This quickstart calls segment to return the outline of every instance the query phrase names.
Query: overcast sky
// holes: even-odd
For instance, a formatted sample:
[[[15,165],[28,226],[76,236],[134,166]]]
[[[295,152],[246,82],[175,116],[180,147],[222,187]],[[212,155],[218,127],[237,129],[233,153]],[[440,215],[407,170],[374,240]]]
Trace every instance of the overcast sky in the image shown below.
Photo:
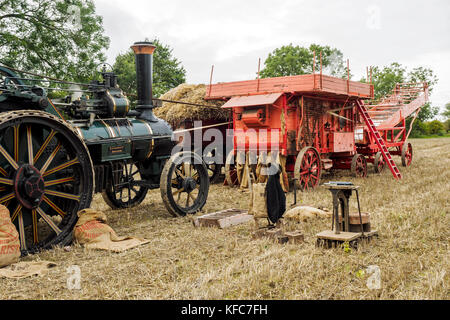
[[[356,81],[365,75],[366,66],[384,66],[396,61],[410,68],[421,66],[432,68],[439,79],[431,97],[433,105],[443,107],[450,99],[450,0],[393,1],[327,0],[313,1],[291,0],[280,1],[270,0],[249,1],[239,0],[208,1],[192,0],[187,1],[163,0],[95,0],[98,14],[103,15],[105,31],[112,41],[107,54],[109,63],[113,62],[117,54],[126,51],[133,42],[156,37],[173,48],[173,54],[181,61],[187,72],[187,83],[208,83],[212,64],[214,67],[213,82],[255,79],[259,57],[264,60],[271,51],[280,46],[290,44],[305,46],[314,43],[336,47],[344,53],[344,57],[350,59],[350,67]]]

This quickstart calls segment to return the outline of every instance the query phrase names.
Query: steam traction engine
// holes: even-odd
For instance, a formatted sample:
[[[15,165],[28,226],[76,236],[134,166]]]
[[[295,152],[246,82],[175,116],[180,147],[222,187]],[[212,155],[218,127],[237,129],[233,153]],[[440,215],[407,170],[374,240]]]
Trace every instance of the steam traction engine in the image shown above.
[[[84,85],[51,79],[51,83],[85,87],[81,89],[65,89],[82,92],[81,96],[75,99],[69,96],[61,103],[53,102],[47,95],[47,91],[63,89],[37,86],[47,80],[21,77],[8,68],[0,67],[0,203],[8,207],[13,222],[19,230],[21,249],[24,254],[70,242],[72,230],[77,220],[77,211],[90,206],[94,193],[101,192],[105,201],[113,208],[129,208],[137,205],[143,201],[149,189],[160,188],[163,201],[169,212],[176,216],[193,213],[201,209],[206,202],[209,188],[208,172],[204,163],[195,153],[182,152],[171,155],[173,146],[171,127],[164,121],[155,117],[152,111],[152,55],[155,47],[150,42],[137,42],[132,47],[136,55],[138,106],[130,111],[129,101],[117,85],[117,79],[113,72],[102,71],[103,80]]]

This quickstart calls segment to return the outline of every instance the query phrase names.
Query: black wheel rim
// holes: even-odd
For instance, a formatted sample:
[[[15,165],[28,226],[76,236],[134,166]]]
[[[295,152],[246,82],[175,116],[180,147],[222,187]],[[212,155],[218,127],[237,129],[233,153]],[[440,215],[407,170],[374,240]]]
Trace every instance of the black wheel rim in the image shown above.
[[[168,162],[163,170],[162,178],[165,182],[161,184],[161,190],[166,206],[173,215],[183,215],[196,213],[203,207],[207,199],[209,188],[209,179],[207,169],[204,163],[197,163],[191,153],[172,157]]]
[[[92,199],[93,185],[93,177],[92,164],[86,148],[81,140],[69,127],[45,113],[33,112],[33,116],[16,115],[14,120],[2,123],[0,127],[0,203],[6,206],[10,210],[11,218],[19,233],[22,254],[33,253],[42,249],[46,249],[58,244],[63,244],[71,239],[71,232],[77,220],[77,211],[89,206]]]
[[[113,178],[111,182],[108,186],[105,192],[106,197],[105,201],[114,209],[135,207],[141,203],[145,198],[149,188],[138,184],[142,181],[140,173],[139,164],[131,163],[117,163],[112,166],[112,172]]]

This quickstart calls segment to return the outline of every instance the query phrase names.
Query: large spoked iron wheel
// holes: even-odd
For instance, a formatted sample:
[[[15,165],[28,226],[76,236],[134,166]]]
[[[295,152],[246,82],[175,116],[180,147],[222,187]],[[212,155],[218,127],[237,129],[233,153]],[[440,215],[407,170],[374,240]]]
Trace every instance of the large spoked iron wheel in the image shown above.
[[[355,154],[352,159],[351,167],[351,171],[354,177],[364,178],[367,177],[367,162],[364,156],[360,154]]]
[[[24,111],[5,112],[0,114],[0,204],[4,205],[9,209],[12,221],[19,232],[21,251],[23,255],[50,248],[56,245],[68,245],[72,239],[72,231],[77,220],[77,212],[89,206],[92,200],[93,192],[93,165],[86,146],[74,130],[64,121],[44,112],[30,110]]]
[[[112,166],[112,173],[113,177],[110,184],[102,194],[104,201],[113,209],[131,208],[140,204],[145,199],[149,188],[138,184],[142,181],[138,164],[130,163],[117,163]]]
[[[160,187],[161,195],[164,203],[168,211],[174,216],[184,216],[188,214],[193,214],[202,209],[206,202],[209,190],[209,182],[208,171],[206,166],[201,158],[190,152],[181,152],[172,156],[166,163],[161,174]]]
[[[386,163],[384,158],[383,157],[381,152],[380,151],[376,153],[374,161],[374,171],[377,173],[382,173],[386,166]]]
[[[302,191],[316,188],[319,184],[322,170],[320,157],[319,153],[315,148],[311,147],[304,147],[299,153],[296,159],[295,165],[294,174],[298,188],[302,190]]]
[[[413,151],[411,143],[407,143],[405,142],[402,147],[401,155],[402,163],[403,166],[407,167],[411,165],[413,156]]]

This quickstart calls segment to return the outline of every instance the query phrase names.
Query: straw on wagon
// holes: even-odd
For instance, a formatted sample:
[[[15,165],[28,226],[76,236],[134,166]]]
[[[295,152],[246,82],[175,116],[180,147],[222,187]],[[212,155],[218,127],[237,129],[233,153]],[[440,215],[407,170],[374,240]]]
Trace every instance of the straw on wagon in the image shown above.
[[[161,107],[154,109],[156,116],[165,120],[176,127],[184,121],[188,119],[191,120],[210,120],[227,121],[229,117],[229,111],[220,108],[226,101],[209,101],[203,100],[208,86],[201,84],[196,85],[190,84],[181,84],[162,95],[159,99],[178,101],[196,104],[205,105],[205,106],[197,106],[168,102],[163,102]],[[211,108],[206,106],[213,106]]]

